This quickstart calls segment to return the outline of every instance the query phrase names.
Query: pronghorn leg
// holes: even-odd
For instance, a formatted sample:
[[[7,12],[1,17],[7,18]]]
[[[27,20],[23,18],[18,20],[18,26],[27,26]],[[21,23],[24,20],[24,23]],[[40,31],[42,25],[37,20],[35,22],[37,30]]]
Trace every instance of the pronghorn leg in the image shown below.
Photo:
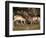
[[[31,24],[33,24],[33,21],[31,21]]]
[[[21,20],[21,24],[24,25],[23,20]]]
[[[18,21],[16,21],[16,24],[18,24]]]

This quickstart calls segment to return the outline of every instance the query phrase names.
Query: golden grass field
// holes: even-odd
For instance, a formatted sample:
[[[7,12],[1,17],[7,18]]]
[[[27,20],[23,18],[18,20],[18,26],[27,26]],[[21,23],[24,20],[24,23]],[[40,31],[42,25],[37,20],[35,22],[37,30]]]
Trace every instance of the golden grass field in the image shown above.
[[[14,24],[13,27],[13,31],[17,31],[26,30],[40,30],[40,24]]]

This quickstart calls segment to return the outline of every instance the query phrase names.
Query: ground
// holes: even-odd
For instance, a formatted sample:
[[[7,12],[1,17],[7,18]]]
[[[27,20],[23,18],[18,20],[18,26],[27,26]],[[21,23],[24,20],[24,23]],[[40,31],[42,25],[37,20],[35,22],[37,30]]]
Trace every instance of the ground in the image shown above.
[[[13,31],[17,31],[24,30],[40,30],[40,24],[14,24],[13,27]]]

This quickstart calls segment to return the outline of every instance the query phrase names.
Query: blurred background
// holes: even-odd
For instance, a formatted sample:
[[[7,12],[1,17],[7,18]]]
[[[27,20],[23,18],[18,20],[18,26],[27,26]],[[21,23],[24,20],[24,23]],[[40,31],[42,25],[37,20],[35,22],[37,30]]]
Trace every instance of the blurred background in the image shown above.
[[[14,32],[16,30],[39,30],[40,28],[40,8],[32,8],[20,7],[13,7],[13,23],[14,23],[13,28]],[[20,19],[19,20],[19,18],[20,18]]]

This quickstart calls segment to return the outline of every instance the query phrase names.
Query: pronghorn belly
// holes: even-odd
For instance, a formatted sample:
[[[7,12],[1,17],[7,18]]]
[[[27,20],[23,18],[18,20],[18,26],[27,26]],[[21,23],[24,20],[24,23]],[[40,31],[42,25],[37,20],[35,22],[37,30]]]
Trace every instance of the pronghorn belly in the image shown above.
[[[33,24],[36,23],[37,23],[37,17],[33,17],[32,22],[33,20]]]

